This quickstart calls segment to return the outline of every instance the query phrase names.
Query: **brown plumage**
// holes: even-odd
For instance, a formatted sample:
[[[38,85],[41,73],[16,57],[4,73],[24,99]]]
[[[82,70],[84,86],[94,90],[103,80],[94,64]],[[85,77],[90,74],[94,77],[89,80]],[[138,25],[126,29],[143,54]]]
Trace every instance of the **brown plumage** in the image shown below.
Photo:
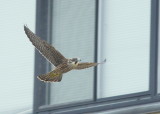
[[[87,63],[89,62],[83,63],[79,63],[80,60],[77,58],[68,59],[64,57],[61,53],[52,46],[45,41],[40,39],[40,37],[39,37],[32,32],[27,26],[24,26],[24,30],[27,36],[32,43],[39,52],[51,63],[56,67],[54,70],[46,74],[41,75],[36,78],[40,79],[41,81],[48,82],[57,82],[61,81],[62,77],[62,74],[74,69],[80,70],[78,69],[83,69],[95,66],[101,63]],[[106,61],[105,59],[102,63],[104,63]]]

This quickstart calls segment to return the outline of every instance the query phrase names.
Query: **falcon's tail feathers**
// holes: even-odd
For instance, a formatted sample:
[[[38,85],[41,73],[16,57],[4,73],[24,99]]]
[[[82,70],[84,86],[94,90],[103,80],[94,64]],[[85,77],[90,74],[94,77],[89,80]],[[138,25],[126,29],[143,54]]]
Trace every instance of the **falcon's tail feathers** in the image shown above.
[[[48,82],[60,82],[62,78],[62,75],[61,74],[51,73],[47,73],[49,74],[44,74],[36,77],[41,81]]]

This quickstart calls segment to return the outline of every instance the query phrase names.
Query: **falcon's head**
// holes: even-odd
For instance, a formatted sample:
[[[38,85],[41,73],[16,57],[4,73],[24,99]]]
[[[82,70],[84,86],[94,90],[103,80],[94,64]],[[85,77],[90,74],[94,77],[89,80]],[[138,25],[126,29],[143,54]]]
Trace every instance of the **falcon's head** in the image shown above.
[[[73,59],[69,59],[69,63],[71,64],[78,65],[79,61],[81,61],[81,59],[79,58],[71,58]]]

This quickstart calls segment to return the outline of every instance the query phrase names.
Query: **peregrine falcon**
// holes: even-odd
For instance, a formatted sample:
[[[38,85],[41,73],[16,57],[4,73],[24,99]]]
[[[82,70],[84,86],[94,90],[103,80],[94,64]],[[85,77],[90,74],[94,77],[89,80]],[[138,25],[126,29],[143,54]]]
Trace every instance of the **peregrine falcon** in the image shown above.
[[[24,25],[24,30],[27,36],[32,43],[35,47],[49,62],[55,66],[55,69],[48,73],[36,77],[40,80],[46,82],[60,82],[62,79],[62,74],[70,71],[74,69],[78,69],[77,70],[88,68],[90,67],[97,66],[99,64],[105,63],[106,59],[102,62],[100,63],[96,63],[88,62],[82,63],[81,64],[80,59],[76,58],[72,58],[70,59],[66,58],[57,50],[52,46],[45,41],[40,39],[40,37],[33,33],[28,27]]]

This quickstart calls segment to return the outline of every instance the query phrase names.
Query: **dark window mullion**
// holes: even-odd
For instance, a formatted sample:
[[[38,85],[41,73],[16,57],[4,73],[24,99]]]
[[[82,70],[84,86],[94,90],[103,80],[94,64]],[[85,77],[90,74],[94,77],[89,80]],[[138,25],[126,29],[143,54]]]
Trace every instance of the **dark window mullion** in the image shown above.
[[[159,8],[158,3],[159,5],[158,0],[151,0],[151,30],[150,28],[151,32],[150,37],[151,37],[150,44],[150,48],[151,46],[150,51],[150,89],[152,96],[155,96],[157,93],[157,72],[158,58],[157,60],[158,54],[158,9],[159,11],[158,6]]]
[[[95,9],[95,62],[97,62],[98,58],[97,54],[98,54],[97,50],[98,51],[97,47],[98,48],[97,44],[98,46],[98,10],[99,6],[98,8],[99,3],[98,5],[99,1],[97,0],[96,1],[96,2],[95,6],[96,4]],[[97,72],[97,67],[95,67],[94,70],[94,81],[93,84],[94,84],[93,88],[94,86],[93,90],[94,88],[93,95],[93,100],[96,101],[97,99],[97,80],[98,82],[97,78],[98,80],[97,75],[98,77]]]
[[[48,18],[46,19],[48,19],[47,22],[47,39],[48,43],[50,43],[51,45],[52,41],[52,20],[53,22],[52,17],[53,4],[52,6],[53,3],[53,0],[48,0],[48,6],[47,4],[48,9],[46,13],[47,13]],[[51,87],[50,83],[46,83],[46,92],[45,96],[46,100],[46,104],[48,104],[49,106],[50,102],[50,85]],[[52,69],[52,67],[50,63],[48,62],[46,63],[48,63],[46,67],[47,67],[47,72],[50,72]]]
[[[49,63],[36,49],[35,54],[35,65],[34,82],[34,98],[33,113],[36,113],[38,110],[40,108],[38,107],[46,104],[46,89],[48,85],[38,80],[37,77],[38,75],[43,74],[47,72],[48,72],[49,68]],[[49,11],[49,6],[50,0],[40,1],[42,0],[36,0],[36,34],[41,37],[41,39],[48,41],[50,36],[48,30],[50,29],[49,26],[49,17],[48,19]]]

